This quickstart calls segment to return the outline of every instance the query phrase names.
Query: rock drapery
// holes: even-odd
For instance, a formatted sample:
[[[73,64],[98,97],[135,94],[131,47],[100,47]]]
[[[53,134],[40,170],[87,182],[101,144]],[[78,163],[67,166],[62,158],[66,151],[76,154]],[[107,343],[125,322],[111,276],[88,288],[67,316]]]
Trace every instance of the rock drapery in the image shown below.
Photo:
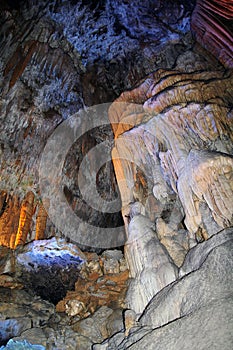
[[[224,69],[209,66],[206,70],[206,59],[194,52],[187,52],[178,59],[174,70],[158,70],[152,74],[134,90],[122,94],[111,106],[109,116],[112,123],[115,136],[115,145],[112,155],[119,187],[122,194],[123,214],[129,242],[126,242],[126,257],[134,280],[129,288],[129,305],[137,312],[142,311],[151,298],[151,294],[145,301],[145,297],[152,287],[156,295],[156,283],[147,283],[143,276],[148,266],[157,275],[157,283],[161,278],[156,266],[161,258],[162,273],[169,277],[169,272],[165,270],[162,254],[155,254],[157,261],[153,261],[153,256],[145,246],[142,253],[139,248],[143,243],[144,239],[149,240],[148,225],[142,217],[146,215],[152,225],[155,221],[154,240],[159,237],[158,243],[165,247],[168,255],[179,267],[183,262],[182,258],[197,240],[207,239],[233,223],[232,198],[233,194],[232,119],[233,76],[231,71],[226,73]],[[135,264],[139,266],[141,277],[135,275]],[[176,279],[174,272],[173,277],[165,282],[163,287]],[[146,289],[141,295],[135,289]],[[144,262],[144,251],[149,263]],[[135,241],[131,242],[131,236],[135,236]],[[152,279],[153,272],[147,273]],[[138,203],[136,211],[133,203]],[[133,224],[136,219],[138,224]],[[151,241],[148,246],[153,246]]]
[[[232,196],[233,192],[232,123],[232,7],[231,2],[212,0],[198,1],[172,0],[160,1],[104,1],[90,2],[83,0],[66,2],[55,0],[49,2],[29,0],[25,2],[3,1],[0,5],[1,11],[1,119],[0,243],[0,247],[1,345],[12,337],[21,344],[25,339],[32,344],[40,344],[48,349],[155,349],[189,349],[194,346],[199,349],[229,349],[232,343]],[[83,254],[76,246],[60,238],[43,239],[61,235],[48,217],[44,201],[40,198],[38,166],[47,139],[60,124],[80,108],[114,100],[108,113],[114,136],[109,125],[88,131],[71,148],[64,162],[63,177],[63,193],[72,210],[99,227],[111,227],[122,223],[121,215],[101,215],[82,201],[77,174],[86,155],[91,169],[96,161],[90,151],[102,142],[114,139],[115,145],[112,154],[114,169],[110,161],[102,167],[95,178],[102,198],[109,200],[116,197],[119,185],[122,202],[122,213],[127,235],[124,250],[125,258],[120,250],[97,251]],[[190,32],[190,16],[193,9],[191,24],[193,39]],[[210,50],[213,56],[200,47]]]
[[[233,28],[232,24],[233,14],[233,6],[232,1],[212,0],[213,1],[207,0],[202,1],[198,0],[194,11],[192,17],[192,21],[191,25],[196,39],[198,41],[205,47],[227,67],[233,68],[233,47],[232,34]]]

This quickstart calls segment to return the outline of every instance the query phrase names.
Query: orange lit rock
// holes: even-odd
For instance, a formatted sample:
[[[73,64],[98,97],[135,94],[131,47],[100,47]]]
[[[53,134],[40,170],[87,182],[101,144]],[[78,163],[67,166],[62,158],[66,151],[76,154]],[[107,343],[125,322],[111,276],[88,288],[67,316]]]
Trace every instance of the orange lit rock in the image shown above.
[[[20,215],[18,228],[15,241],[15,248],[19,245],[25,244],[27,237],[28,234],[30,229],[32,217],[34,213],[34,196],[33,192],[29,191],[26,195],[22,203],[20,210]]]
[[[34,195],[32,192],[28,192],[22,202],[17,196],[11,196],[5,191],[0,191],[0,244],[14,249],[18,246],[17,245],[26,243],[31,228],[32,222],[33,217],[35,213],[36,205],[34,202]],[[36,228],[35,239],[42,239],[46,238],[45,236],[47,217],[47,213],[44,205],[40,204],[38,208],[36,220]],[[43,203],[47,206],[47,201]]]
[[[157,72],[150,75],[139,87],[134,90],[123,93],[112,105],[109,110],[109,117],[116,138],[121,134],[146,121],[151,118],[151,115],[158,114],[162,112],[169,107],[181,104],[194,103],[204,103],[208,100],[218,103],[223,106],[231,101],[233,90],[233,77],[231,73],[225,76],[221,71],[217,71],[186,74],[175,70],[171,71],[158,70]]]
[[[7,247],[14,248],[16,234],[17,232],[19,219],[20,209],[20,204],[19,199],[16,195],[12,197],[8,195],[4,196],[5,199],[2,208],[2,213],[0,217],[0,244]]]
[[[57,304],[56,308],[58,312],[64,312],[66,309],[66,303],[70,300],[77,300],[85,305],[84,314],[80,313],[80,318],[85,317],[87,313],[91,314],[95,312],[99,307],[105,305],[111,307],[111,308],[124,307],[124,300],[127,287],[128,271],[126,271],[118,274],[106,275],[102,277],[96,274],[95,275],[91,275],[89,280],[85,280],[79,279],[75,286],[75,291],[68,292],[65,298]]]
[[[4,74],[5,75],[12,70],[13,70],[11,78],[9,84],[9,88],[12,88],[15,84],[18,79],[22,74],[24,70],[29,62],[34,52],[36,51],[38,44],[36,41],[31,41],[33,42],[28,42],[23,49],[20,46],[16,51],[13,56],[8,63],[5,69]]]
[[[117,251],[110,251],[109,256],[106,251],[102,256],[99,256],[95,253],[85,253],[87,260],[87,264],[84,265],[81,274],[81,278],[75,283],[75,291],[68,291],[65,298],[56,305],[56,310],[59,312],[66,312],[72,316],[78,316],[78,320],[84,318],[93,313],[102,306],[108,306],[109,308],[116,309],[118,308],[123,309],[125,305],[125,295],[126,293],[129,274],[127,269],[122,267],[126,266],[122,257],[122,253]],[[112,273],[105,273],[106,269],[108,271],[112,271]],[[116,263],[118,263],[118,269],[116,269]],[[73,315],[76,309],[77,315]],[[73,312],[71,309],[73,304]]]
[[[115,146],[112,152],[113,162],[119,187],[121,192],[124,218],[130,215],[130,203],[138,201],[147,207],[147,197],[153,194],[156,199],[162,203],[168,203],[172,193],[180,198],[186,215],[185,222],[188,229],[193,234],[201,230],[203,238],[214,233],[217,227],[205,230],[204,217],[208,215],[200,212],[198,203],[204,199],[211,213],[212,217],[220,229],[230,225],[232,212],[224,208],[223,201],[226,208],[231,208],[230,201],[232,188],[230,170],[232,166],[230,156],[233,138],[232,110],[231,109],[233,89],[233,75],[231,71],[226,73],[222,70],[213,68],[196,72],[190,72],[191,66],[190,61],[199,62],[199,69],[203,60],[203,68],[207,67],[204,59],[195,54],[190,52],[188,60],[179,58],[175,70],[159,70],[151,75],[138,87],[132,91],[123,93],[113,104],[109,110],[109,117],[115,133]],[[196,172],[205,184],[202,191],[200,185],[198,199],[195,194],[198,190],[198,185],[193,182],[189,189],[185,185],[189,179],[194,179],[191,173]],[[215,198],[211,189],[218,182],[218,187],[224,186],[222,195],[217,195],[217,190],[214,190]],[[190,160],[195,154],[198,159],[194,162],[196,169],[191,170]],[[205,164],[201,168],[197,166],[200,157]],[[226,177],[222,172],[223,167],[229,170]],[[209,150],[208,159],[201,150]],[[207,175],[213,171],[219,177]],[[149,208],[148,217],[154,217]],[[186,63],[188,73],[184,72]],[[186,172],[185,181],[181,180]],[[220,200],[224,194],[224,200]],[[131,124],[127,122],[130,118]],[[127,219],[125,221],[127,230]],[[225,186],[229,190],[224,190]]]

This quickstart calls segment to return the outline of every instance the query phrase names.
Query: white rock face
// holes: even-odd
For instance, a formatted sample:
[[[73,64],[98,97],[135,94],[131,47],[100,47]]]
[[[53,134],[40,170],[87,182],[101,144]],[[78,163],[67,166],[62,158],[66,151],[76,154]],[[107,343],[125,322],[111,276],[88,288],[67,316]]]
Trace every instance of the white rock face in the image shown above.
[[[208,240],[201,243],[200,243],[189,251],[185,258],[185,260],[179,271],[179,276],[180,278],[188,274],[193,271],[198,270],[206,259],[209,253],[215,248],[219,246],[224,243],[231,241],[233,238],[233,228],[228,228],[215,235],[214,235],[209,239]]]
[[[187,274],[157,293],[145,309],[138,321],[137,327],[131,329],[126,338],[122,332],[115,335],[102,344],[103,347],[94,347],[94,349],[119,350],[133,349],[134,350],[144,349],[155,350],[175,350],[179,349],[186,350],[195,349],[208,350],[228,350],[232,348],[233,306],[232,298],[233,292],[232,276],[233,266],[233,243],[232,230],[228,229],[193,248],[187,256],[184,264]]]
[[[147,304],[152,298],[157,293],[163,288],[172,282],[176,279],[178,270],[170,258],[164,246],[160,242],[153,228],[153,225],[149,219],[142,215],[137,215],[130,221],[128,229],[129,231],[129,236],[126,244],[125,253],[132,279],[130,283],[126,298],[129,308],[134,310],[137,314],[142,312]]]
[[[183,169],[178,180],[177,185],[178,193],[184,208],[186,216],[185,223],[189,231],[193,234],[197,232],[198,227],[202,227],[202,235],[206,238],[218,232],[223,228],[231,225],[232,215],[232,208],[233,186],[232,178],[233,160],[231,157],[219,152],[212,152],[201,150],[191,150],[188,156]],[[209,210],[209,215],[211,215],[216,223],[217,231],[210,230],[203,217],[203,215],[200,209],[200,204],[203,200],[207,203]],[[205,225],[200,225],[202,221]]]
[[[73,300],[68,300],[66,303],[66,313],[70,316],[72,317],[78,315],[82,312],[85,311],[86,307],[85,307],[84,303],[75,299]]]

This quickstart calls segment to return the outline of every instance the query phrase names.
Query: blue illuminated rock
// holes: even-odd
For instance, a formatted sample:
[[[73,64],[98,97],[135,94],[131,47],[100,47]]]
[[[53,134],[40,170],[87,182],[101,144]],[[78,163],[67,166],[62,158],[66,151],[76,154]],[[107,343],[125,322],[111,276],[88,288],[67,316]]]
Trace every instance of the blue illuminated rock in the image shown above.
[[[28,288],[32,290],[43,298],[52,302],[55,304],[65,296],[67,290],[72,290],[76,281],[80,275],[80,270],[82,266],[86,261],[85,255],[81,251],[75,244],[67,243],[64,239],[54,238],[47,240],[41,240],[32,242],[19,249],[16,256],[16,275],[24,284]]]
[[[45,347],[41,345],[34,345],[29,343],[25,340],[23,341],[19,341],[9,340],[9,341],[6,346],[4,346],[0,347],[0,349],[9,350],[32,350],[30,349],[37,350],[45,350]]]

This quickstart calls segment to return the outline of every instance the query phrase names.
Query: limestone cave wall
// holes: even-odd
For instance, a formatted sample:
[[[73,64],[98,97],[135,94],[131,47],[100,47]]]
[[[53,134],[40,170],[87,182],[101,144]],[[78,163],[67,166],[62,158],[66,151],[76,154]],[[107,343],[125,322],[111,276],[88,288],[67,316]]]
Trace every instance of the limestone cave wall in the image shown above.
[[[12,1],[3,0],[0,5],[0,132],[0,346],[24,344],[25,348],[35,345],[43,349],[113,350],[140,349],[156,350],[197,349],[230,349],[232,344],[233,309],[232,304],[233,147],[233,80],[232,1],[206,0],[202,1],[170,0],[163,1],[79,0],[42,0]],[[77,225],[72,232],[73,215],[69,220],[60,208],[60,201],[66,203],[68,210],[91,226]],[[64,223],[63,230],[56,226],[50,211],[51,203]],[[105,209],[111,201],[119,203],[116,211],[109,212]],[[119,237],[104,235],[120,227]],[[58,148],[68,147],[66,154],[55,152]],[[97,193],[100,202],[90,204]],[[96,184],[96,193],[90,182],[91,178]],[[85,244],[94,236],[93,245]],[[48,175],[44,184],[41,174]],[[46,191],[53,182],[52,192]],[[43,190],[53,198],[43,196]]]
[[[1,82],[1,210],[0,226],[2,232],[1,239],[2,244],[12,247],[26,241],[26,237],[46,237],[60,233],[46,215],[44,206],[41,202],[41,195],[39,185],[39,168],[40,158],[48,138],[61,123],[82,108],[114,100],[123,91],[130,88],[148,73],[158,68],[172,67],[179,53],[192,45],[192,38],[190,34],[190,15],[195,2],[177,1],[167,1],[167,7],[163,3],[147,1],[140,6],[137,1],[129,2],[103,0],[94,2],[88,1],[32,1],[1,1],[1,62],[0,66]],[[104,130],[92,130],[77,141],[68,154],[63,172],[64,176],[63,185],[66,197],[73,210],[85,220],[104,227],[122,225],[122,220],[120,212],[110,216],[104,215],[85,204],[81,198],[77,180],[77,174],[81,161],[88,151],[99,142],[112,139],[111,128],[108,124]],[[110,162],[100,173],[98,187],[105,197],[112,198],[117,194],[115,176]],[[170,16],[174,11],[175,17]]]

